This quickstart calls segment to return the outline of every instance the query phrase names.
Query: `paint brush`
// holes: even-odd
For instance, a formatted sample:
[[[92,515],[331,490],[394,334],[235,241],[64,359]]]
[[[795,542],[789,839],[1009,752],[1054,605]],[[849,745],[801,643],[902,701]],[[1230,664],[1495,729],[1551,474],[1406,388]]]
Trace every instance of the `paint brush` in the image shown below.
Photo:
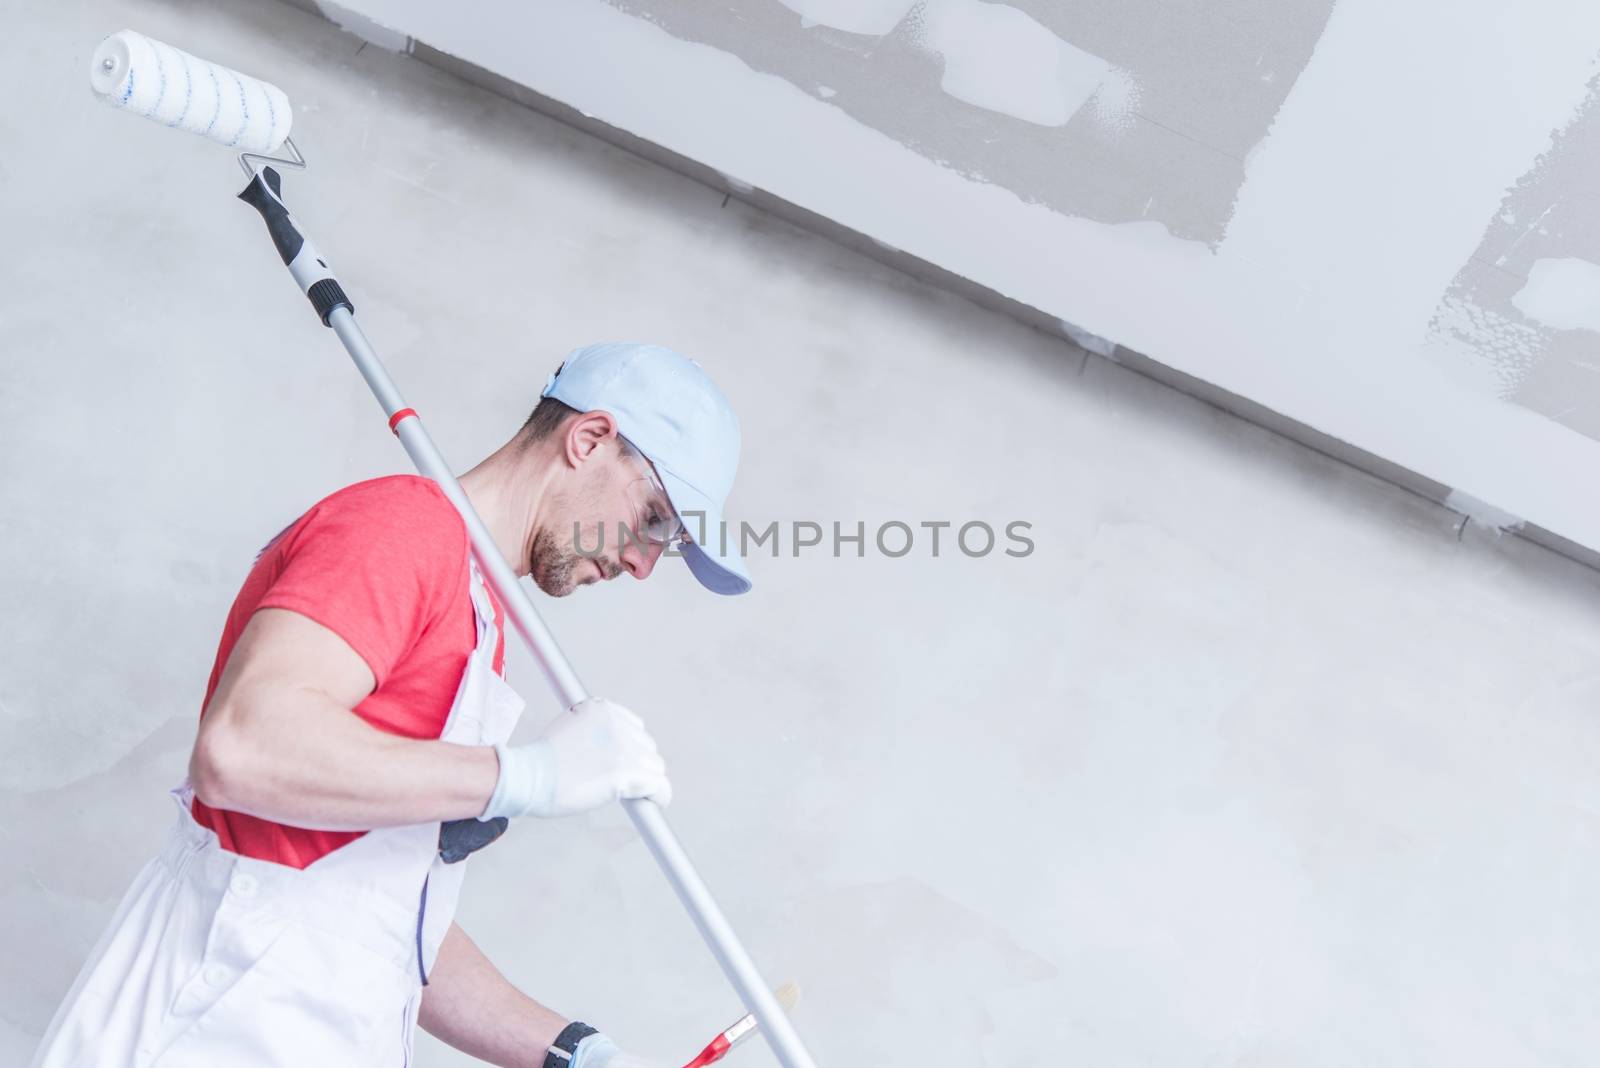
[[[754,1014],[747,1014],[720,1034],[693,1060],[684,1068],[703,1068],[721,1059],[735,1046],[755,1033],[758,1027]],[[776,998],[786,1011],[792,1010],[799,998],[799,988],[793,981],[785,983],[774,992]]]

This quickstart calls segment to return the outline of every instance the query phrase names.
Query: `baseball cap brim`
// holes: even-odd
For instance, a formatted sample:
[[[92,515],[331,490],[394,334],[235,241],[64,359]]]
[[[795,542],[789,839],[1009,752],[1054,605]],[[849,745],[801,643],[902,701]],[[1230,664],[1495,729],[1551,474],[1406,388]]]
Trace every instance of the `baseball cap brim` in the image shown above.
[[[735,544],[723,553],[724,530],[722,509],[718,503],[659,464],[656,469],[681,521],[693,540],[682,547],[682,554],[690,570],[704,587],[717,594],[734,595],[748,592],[753,586]]]

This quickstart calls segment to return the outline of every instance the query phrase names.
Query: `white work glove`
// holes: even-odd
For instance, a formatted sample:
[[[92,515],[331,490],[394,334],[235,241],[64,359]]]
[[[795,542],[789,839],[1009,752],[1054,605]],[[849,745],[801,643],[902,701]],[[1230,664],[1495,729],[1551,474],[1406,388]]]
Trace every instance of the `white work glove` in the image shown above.
[[[621,1052],[612,1040],[603,1034],[597,1033],[585,1038],[579,1042],[568,1068],[666,1068],[662,1063]]]
[[[480,819],[532,815],[542,817],[563,816],[589,810],[620,799],[648,797],[665,807],[671,800],[671,789],[662,759],[641,718],[623,706],[601,698],[587,698],[556,718],[536,742],[522,746],[495,745],[500,764],[497,784]]]

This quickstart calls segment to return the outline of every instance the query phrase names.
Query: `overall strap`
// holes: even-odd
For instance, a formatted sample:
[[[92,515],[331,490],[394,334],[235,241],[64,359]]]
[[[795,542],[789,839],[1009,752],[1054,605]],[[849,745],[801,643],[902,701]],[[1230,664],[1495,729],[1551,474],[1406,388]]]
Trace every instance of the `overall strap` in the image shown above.
[[[478,638],[478,649],[483,651],[486,641],[492,644],[486,653],[491,659],[491,670],[504,677],[505,643],[504,616],[501,604],[492,594],[476,559],[469,551],[469,580],[471,597],[474,607]]]

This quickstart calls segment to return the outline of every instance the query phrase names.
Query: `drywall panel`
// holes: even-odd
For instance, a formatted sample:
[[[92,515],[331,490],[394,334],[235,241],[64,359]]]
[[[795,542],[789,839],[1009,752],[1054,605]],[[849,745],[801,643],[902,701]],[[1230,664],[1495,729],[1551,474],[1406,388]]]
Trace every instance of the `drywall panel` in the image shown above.
[[[1177,236],[1215,243],[1222,238],[1250,151],[1259,143],[1310,53],[1332,7],[1331,0],[1287,4],[1248,0],[1190,6],[1109,0],[1067,4],[1030,0],[1012,6],[982,3],[790,4],[761,0],[708,4],[684,0],[630,0],[613,6],[659,25],[674,36],[731,51],[760,72],[774,74],[945,167],[1066,214],[1111,223],[1156,219]]]
[[[1591,550],[1600,546],[1600,499],[1571,491],[1578,473],[1600,462],[1600,444],[1533,405],[1522,403],[1463,359],[1439,358],[1439,315],[1505,195],[1575,119],[1594,75],[1600,7],[1559,3],[1510,8],[1487,1],[1404,7],[1352,0],[1333,8],[1207,7],[1205,17],[1136,9],[970,3],[845,5],[796,3],[731,8],[726,19],[663,0],[618,7],[592,0],[487,5],[470,21],[419,0],[365,0],[350,6],[375,21],[726,174],[729,188],[757,188],[1415,474],[1494,514],[1535,525]],[[1115,138],[1054,161],[1055,146],[1108,127],[1106,115],[1127,116],[1132,131],[1177,130],[1189,147]],[[971,29],[954,76],[946,51],[962,35],[937,26]],[[1086,193],[1093,187],[1144,190],[1137,219],[1132,197]],[[992,99],[977,98],[978,70],[1004,84]],[[1119,86],[1152,84],[1148,113]],[[1256,39],[1265,74],[1240,78]],[[1161,64],[1183,51],[1187,70],[1168,79]],[[1007,70],[1008,55],[1030,56],[1031,75]],[[961,114],[978,132],[958,135],[944,114]],[[1039,94],[1053,76],[1059,109]]]

